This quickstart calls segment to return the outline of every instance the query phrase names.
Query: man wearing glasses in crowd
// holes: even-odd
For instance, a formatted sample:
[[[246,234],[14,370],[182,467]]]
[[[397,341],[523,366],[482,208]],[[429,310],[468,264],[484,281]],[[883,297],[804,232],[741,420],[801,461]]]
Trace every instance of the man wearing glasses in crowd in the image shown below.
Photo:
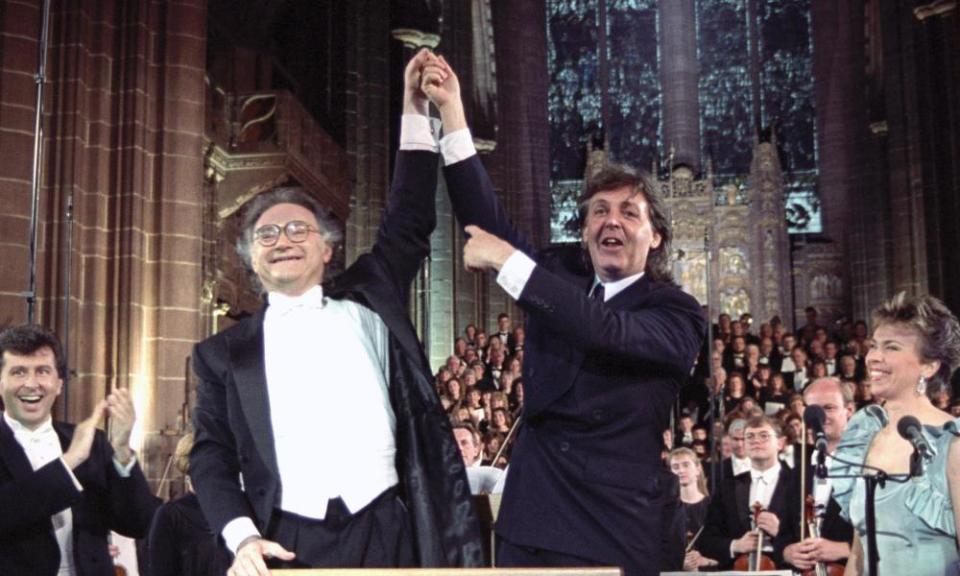
[[[769,416],[759,415],[748,419],[743,433],[751,466],[749,471],[724,479],[718,493],[711,501],[701,540],[700,551],[705,556],[716,559],[720,562],[720,569],[728,569],[739,555],[756,551],[758,542],[757,526],[764,534],[764,552],[769,555],[779,568],[783,566],[783,550],[786,544],[798,541],[799,509],[793,504],[798,501],[796,475],[779,461],[778,455],[785,442],[779,422]],[[752,522],[754,503],[760,503],[761,510],[755,526]]]
[[[320,287],[341,233],[323,208],[302,189],[283,188],[264,193],[248,206],[238,249],[266,293],[266,306],[249,318],[197,345],[193,358],[200,384],[194,419],[196,440],[191,455],[191,474],[205,517],[235,555],[230,576],[267,575],[269,568],[330,567],[477,566],[483,559],[463,463],[448,421],[433,390],[431,372],[406,311],[410,284],[429,249],[428,237],[435,226],[434,192],[436,188],[438,145],[427,118],[427,101],[419,88],[421,68],[434,55],[421,50],[406,67],[401,141],[388,208],[374,245],[329,286]]]

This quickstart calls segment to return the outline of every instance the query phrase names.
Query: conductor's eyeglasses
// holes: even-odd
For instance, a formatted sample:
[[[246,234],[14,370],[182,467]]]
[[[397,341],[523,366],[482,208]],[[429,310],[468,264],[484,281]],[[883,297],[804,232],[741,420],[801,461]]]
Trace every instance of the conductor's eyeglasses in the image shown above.
[[[269,224],[262,226],[254,231],[254,238],[261,246],[268,247],[274,246],[279,240],[281,233],[286,234],[287,238],[293,243],[301,243],[305,241],[311,232],[320,233],[319,229],[310,225],[303,221],[295,220],[286,223],[283,227],[277,224]]]

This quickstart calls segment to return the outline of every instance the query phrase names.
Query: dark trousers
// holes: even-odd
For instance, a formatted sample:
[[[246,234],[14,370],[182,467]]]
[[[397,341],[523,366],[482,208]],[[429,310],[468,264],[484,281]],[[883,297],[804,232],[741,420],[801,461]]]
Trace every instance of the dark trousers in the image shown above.
[[[499,535],[497,535],[497,546],[496,563],[498,567],[519,567],[538,568],[553,567],[557,568],[566,567],[576,567],[603,566],[604,564],[591,560],[568,554],[546,549],[517,545]]]
[[[376,567],[409,567],[415,564],[410,520],[406,508],[398,497],[395,488],[390,488],[360,510],[352,515],[340,498],[330,500],[324,521],[319,521],[278,510],[273,514],[266,538],[275,541],[296,554],[296,558],[290,562],[276,561],[267,562],[270,568]]]
[[[547,549],[518,545],[499,535],[498,534],[496,563],[498,567],[537,568],[555,568],[604,567],[614,565],[614,563],[594,560]],[[660,573],[659,567],[654,561],[652,565],[642,567],[636,566],[619,566],[624,576],[648,576]]]

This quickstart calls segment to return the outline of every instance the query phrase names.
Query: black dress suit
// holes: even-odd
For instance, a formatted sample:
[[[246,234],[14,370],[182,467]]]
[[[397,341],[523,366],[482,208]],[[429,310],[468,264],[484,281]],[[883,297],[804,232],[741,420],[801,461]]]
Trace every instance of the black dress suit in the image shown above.
[[[523,378],[525,389],[525,425],[519,430],[495,531],[513,544],[548,550],[625,568],[628,574],[657,574],[660,566],[661,490],[659,477],[663,430],[669,426],[669,412],[701,346],[706,324],[697,301],[673,285],[652,281],[648,274],[604,303],[587,297],[595,275],[585,264],[578,248],[542,253],[517,303],[527,315]],[[532,250],[510,224],[476,155],[444,169],[454,210],[461,225],[475,224],[531,255]]]
[[[134,465],[128,478],[119,475],[113,462],[113,451],[104,433],[97,431],[88,459],[74,470],[74,475],[84,488],[78,491],[64,464],[57,458],[34,472],[25,452],[4,420],[0,417],[0,575],[56,576],[60,563],[60,551],[54,535],[51,516],[69,507],[72,511],[74,556],[75,568],[78,576],[114,576],[113,562],[108,552],[107,536],[111,530],[132,538],[141,538],[147,535],[153,514],[160,502],[151,493],[138,463]],[[74,425],[54,422],[54,427],[64,451],[70,446]]]
[[[751,529],[751,503],[749,499],[752,473],[748,471],[722,481],[719,493],[712,498],[698,548],[703,555],[718,561],[721,569],[729,568],[734,561],[730,556],[730,545],[732,541],[741,537]],[[799,535],[798,478],[796,474],[785,465],[781,464],[780,474],[769,504],[768,510],[779,518],[779,532],[772,540],[774,551],[771,556],[778,567],[783,566],[782,552],[785,546],[798,540]]]
[[[430,367],[407,314],[408,289],[429,249],[428,236],[435,226],[436,153],[400,151],[388,208],[374,247],[344,271],[324,293],[331,298],[357,301],[377,313],[389,330],[390,399],[396,416],[397,471],[400,478],[400,494],[409,510],[415,536],[417,559],[422,566],[478,566],[483,563],[478,525],[470,505],[470,492],[462,460],[447,418],[434,391]],[[195,442],[191,455],[191,478],[212,531],[219,534],[230,520],[243,516],[251,517],[263,534],[280,497],[281,486],[273,437],[263,355],[264,308],[251,317],[195,346],[193,367],[201,381],[194,418]],[[237,480],[242,472],[245,492]]]

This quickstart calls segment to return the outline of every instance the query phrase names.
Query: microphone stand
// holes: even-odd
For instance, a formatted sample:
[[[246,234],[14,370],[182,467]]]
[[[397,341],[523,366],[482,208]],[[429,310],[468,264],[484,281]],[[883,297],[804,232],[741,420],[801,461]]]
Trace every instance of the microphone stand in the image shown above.
[[[712,258],[710,236],[710,227],[705,227],[703,237],[705,265],[706,310],[707,332],[706,338],[705,371],[706,382],[709,388],[710,407],[709,418],[710,457],[713,464],[710,471],[710,494],[717,494],[718,475],[722,468],[722,456],[715,432],[718,413],[722,423],[724,415],[723,396],[722,391],[715,392],[713,378],[714,374],[713,365],[713,326],[710,302],[711,290],[711,266]]]
[[[50,0],[44,0],[41,9],[41,17],[40,32],[37,44],[37,71],[33,78],[36,86],[35,99],[34,136],[31,179],[31,214],[29,224],[29,236],[28,289],[20,295],[26,297],[27,309],[27,324],[34,324],[37,293],[37,263],[39,223],[39,205],[42,171],[44,96],[44,88],[47,81],[46,74],[51,6]]]
[[[880,470],[876,474],[868,475],[864,475],[866,497],[865,502],[865,514],[867,537],[867,543],[868,565],[869,573],[873,576],[878,576],[878,570],[879,554],[876,536],[876,519],[875,510],[876,490],[877,486],[883,487],[886,480],[886,475],[884,471]]]
[[[831,475],[827,474],[827,478],[862,478],[865,483],[865,515],[868,563],[868,575],[873,576],[879,576],[879,571],[878,567],[879,555],[876,538],[876,519],[875,510],[876,490],[877,486],[883,488],[887,481],[902,483],[906,482],[915,476],[912,463],[915,456],[911,456],[911,472],[907,474],[889,474],[880,468],[860,463],[855,463],[838,458],[830,454],[831,458],[841,463],[873,471],[873,474]]]

